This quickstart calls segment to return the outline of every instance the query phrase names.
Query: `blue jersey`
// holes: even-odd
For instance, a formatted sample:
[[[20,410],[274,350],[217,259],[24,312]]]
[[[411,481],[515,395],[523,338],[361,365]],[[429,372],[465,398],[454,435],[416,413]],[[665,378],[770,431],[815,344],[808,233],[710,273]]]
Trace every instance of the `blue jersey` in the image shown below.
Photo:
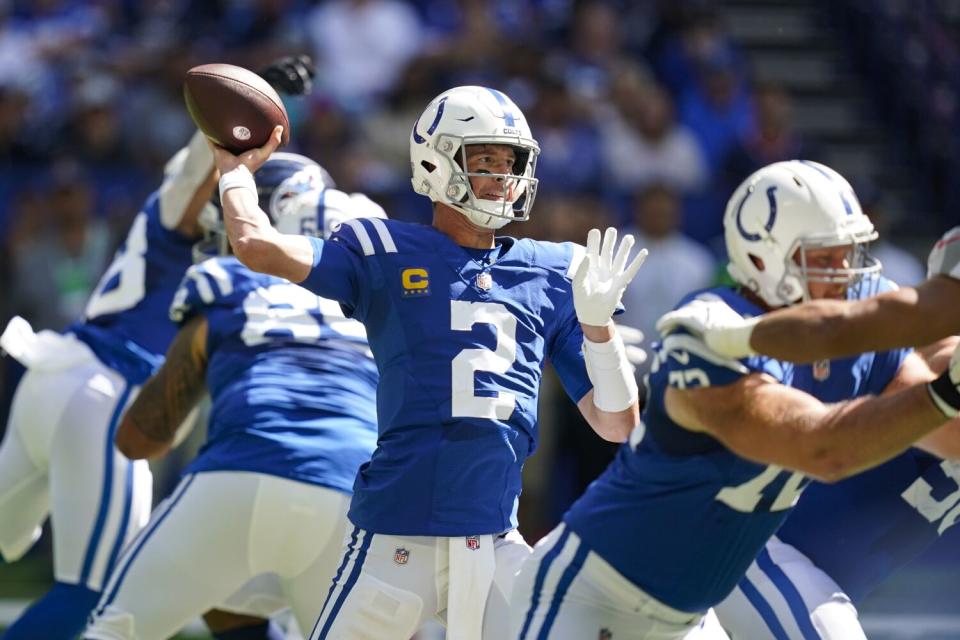
[[[577,246],[498,237],[499,258],[487,266],[434,227],[379,219],[359,219],[346,222],[330,241],[315,240],[315,267],[302,285],[321,295],[342,302],[347,312],[364,323],[380,373],[378,400],[379,436],[377,450],[358,475],[349,516],[358,527],[386,534],[452,536],[497,533],[515,526],[522,465],[537,445],[537,400],[545,357],[550,357],[570,397],[578,402],[591,388],[582,359],[582,335],[572,303],[571,272],[583,250]]]
[[[667,386],[678,388],[728,385],[752,373],[765,373],[783,384],[808,392],[826,403],[882,391],[896,373],[908,351],[873,353],[813,366],[800,366],[759,355],[738,361],[721,359],[691,335],[679,332],[667,336],[660,347],[648,381],[649,392],[641,426],[621,448],[613,462],[572,507],[563,519],[585,544],[643,590],[673,608],[691,612],[704,611],[731,592],[770,536],[777,530],[809,480],[803,474],[745,460],[705,433],[693,433],[670,420],[663,403]],[[719,297],[743,316],[756,316],[763,311],[729,289],[712,289],[705,294]],[[694,298],[693,294],[682,301],[681,306]]]
[[[121,374],[132,384],[141,384],[158,368],[176,331],[176,325],[169,320],[167,312],[174,294],[185,271],[192,263],[193,240],[163,226],[160,220],[160,200],[159,191],[152,194],[134,220],[126,239],[101,279],[86,307],[84,318],[68,328],[88,345],[101,361]]]
[[[941,459],[917,449],[911,449],[883,465],[832,485],[813,483],[778,533],[780,539],[801,551],[834,580],[855,601],[863,597],[895,571],[922,553],[960,519],[960,463]]]
[[[250,271],[233,257],[214,258],[189,269],[169,311],[179,321],[200,313],[207,319],[207,384],[212,402],[206,443],[186,472],[245,471],[269,474],[349,492],[360,464],[368,460],[376,442],[375,398],[377,375],[362,325],[344,317],[336,301],[324,300],[286,280]]]

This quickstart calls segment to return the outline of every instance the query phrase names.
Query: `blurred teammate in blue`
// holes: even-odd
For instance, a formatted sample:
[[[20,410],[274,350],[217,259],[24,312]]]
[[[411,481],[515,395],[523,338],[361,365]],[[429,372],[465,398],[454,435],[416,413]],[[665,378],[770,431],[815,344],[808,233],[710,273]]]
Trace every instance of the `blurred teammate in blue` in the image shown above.
[[[343,305],[348,315],[364,323],[381,377],[378,392],[379,440],[372,459],[359,470],[348,516],[352,526],[311,638],[408,639],[423,621],[436,617],[446,622],[449,637],[469,640],[504,637],[511,580],[529,549],[515,529],[521,467],[537,444],[537,401],[543,364],[550,357],[568,393],[593,428],[604,438],[621,442],[638,422],[638,392],[624,347],[611,321],[625,286],[640,267],[644,252],[629,261],[633,239],[627,236],[617,246],[615,230],[591,232],[586,251],[571,243],[554,244],[494,235],[505,223],[527,220],[536,192],[535,163],[539,149],[521,112],[503,92],[483,87],[456,87],[431,101],[409,135],[414,189],[434,201],[433,226],[374,219],[348,221],[329,241],[281,234],[258,206],[252,173],[279,142],[280,128],[265,147],[237,157],[215,149],[226,225],[237,258],[252,269],[284,277]]]
[[[169,314],[181,327],[158,374],[148,382],[121,422],[117,437],[118,448],[133,459],[163,454],[170,446],[177,427],[208,388],[212,402],[207,441],[172,495],[155,511],[149,524],[121,557],[86,633],[86,638],[152,640],[170,637],[191,619],[225,600],[258,574],[275,573],[301,627],[311,628],[336,566],[346,526],[346,512],[357,468],[371,456],[376,440],[375,395],[378,376],[361,323],[345,318],[339,306],[281,278],[252,272],[233,257],[217,257],[190,268],[174,298]],[[367,198],[326,188],[322,170],[311,160],[294,154],[276,153],[257,171],[260,204],[282,231],[322,236],[359,215],[384,216],[382,209]],[[224,253],[229,248],[221,226],[211,245]]]
[[[731,595],[716,609],[720,620],[734,638],[797,638],[854,639],[866,637],[858,621],[855,604],[901,567],[932,546],[940,542],[960,516],[960,434],[954,422],[924,438],[917,446],[876,468],[833,485],[811,484],[795,509]],[[960,272],[960,231],[960,227],[945,234],[930,253],[928,280],[914,289],[904,288],[859,301],[817,301],[748,320],[723,308],[680,309],[661,320],[663,328],[680,326],[703,337],[707,344],[727,357],[749,357],[759,351],[772,356],[808,362],[813,359],[840,358],[856,348],[881,348],[907,344],[921,344],[960,329],[955,300]],[[945,403],[939,408],[952,415],[952,407]],[[940,346],[939,360],[945,360],[944,345]]]
[[[61,335],[46,330],[35,334],[27,322],[15,317],[0,339],[2,349],[28,368],[16,390],[0,455],[0,554],[5,562],[16,561],[33,545],[48,514],[52,518],[55,585],[7,630],[3,640],[72,639],[82,631],[121,549],[148,520],[151,505],[152,480],[146,461],[131,462],[112,445],[122,411],[161,362],[177,328],[166,316],[175,290],[192,260],[192,246],[201,234],[196,220],[214,194],[217,178],[210,150],[200,132],[168,162],[161,186],[147,198],[122,245],[87,304],[84,316]],[[264,76],[286,94],[303,93],[309,80],[303,59],[281,59],[263,71]]]
[[[523,568],[514,587],[511,638],[681,638],[697,625],[707,609],[725,599],[792,508],[810,477],[833,482],[889,459],[948,420],[930,397],[933,376],[920,359],[905,350],[866,354],[842,361],[800,366],[760,356],[738,360],[717,356],[693,335],[679,329],[665,336],[652,368],[643,420],[610,466],[564,516],[564,522],[541,542]],[[724,220],[731,275],[741,285],[737,289],[720,288],[690,294],[679,305],[725,306],[742,316],[751,316],[807,298],[839,298],[870,293],[861,289],[874,281],[879,265],[870,259],[863,245],[875,235],[847,182],[832,170],[816,163],[793,161],[769,165],[747,178],[730,199]],[[886,390],[892,393],[876,398],[857,398]],[[952,389],[958,382],[944,374]]]

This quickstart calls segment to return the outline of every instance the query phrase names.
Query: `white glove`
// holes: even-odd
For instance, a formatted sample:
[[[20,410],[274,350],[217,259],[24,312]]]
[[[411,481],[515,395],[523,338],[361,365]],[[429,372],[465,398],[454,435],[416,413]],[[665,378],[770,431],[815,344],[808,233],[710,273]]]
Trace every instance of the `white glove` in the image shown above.
[[[604,234],[602,249],[600,243],[600,231],[592,228],[588,234],[586,253],[573,279],[573,289],[574,305],[579,322],[586,325],[605,326],[611,319],[613,314],[620,302],[624,290],[636,274],[646,257],[648,251],[642,248],[629,265],[626,264],[635,239],[630,235],[624,236],[614,256],[614,248],[617,238],[616,228],[609,227]]]
[[[928,391],[934,403],[947,418],[955,418],[960,412],[960,344],[958,344],[952,356],[947,370],[935,380],[927,385]]]
[[[712,295],[697,298],[680,308],[666,314],[659,319],[656,325],[657,330],[664,336],[679,328],[685,329],[695,336],[700,337],[711,350],[718,354],[729,358],[738,359],[754,355],[756,351],[750,346],[750,336],[760,317],[744,318],[727,305],[721,298]]]
[[[928,258],[928,279],[937,275],[943,275],[955,278],[960,278],[960,225],[947,232],[934,246]]]

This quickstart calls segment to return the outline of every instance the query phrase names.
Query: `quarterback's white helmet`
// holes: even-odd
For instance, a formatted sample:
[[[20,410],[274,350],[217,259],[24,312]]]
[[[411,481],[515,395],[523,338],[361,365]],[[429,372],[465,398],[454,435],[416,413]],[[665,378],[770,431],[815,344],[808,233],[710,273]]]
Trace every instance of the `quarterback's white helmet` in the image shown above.
[[[414,124],[410,144],[413,188],[416,192],[459,211],[475,224],[486,229],[499,229],[509,222],[527,220],[536,194],[537,181],[534,177],[539,145],[533,138],[525,117],[509,97],[497,90],[478,86],[463,86],[451,89],[436,97]],[[514,147],[515,159],[512,174],[468,173],[466,161],[466,146],[475,144],[499,144]],[[503,198],[496,200],[478,198],[471,186],[470,177],[500,178],[503,183]]]
[[[867,244],[878,236],[873,225],[863,212],[851,186],[840,174],[822,164],[803,160],[791,160],[768,165],[749,176],[734,192],[727,205],[724,218],[725,239],[730,261],[728,271],[735,281],[753,291],[772,307],[784,306],[809,297],[808,282],[818,282],[852,285],[880,271],[880,263],[867,253]],[[845,268],[814,268],[805,263],[808,250],[849,245],[851,249]]]

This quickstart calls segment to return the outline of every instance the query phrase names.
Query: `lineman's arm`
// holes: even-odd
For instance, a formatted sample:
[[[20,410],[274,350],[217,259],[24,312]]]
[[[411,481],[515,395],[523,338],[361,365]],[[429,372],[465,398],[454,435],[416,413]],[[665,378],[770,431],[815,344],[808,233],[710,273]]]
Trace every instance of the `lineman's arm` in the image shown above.
[[[960,281],[941,274],[927,280],[915,288],[903,288],[863,300],[851,302],[820,300],[765,315],[755,327],[749,339],[750,346],[757,351],[777,358],[801,363],[852,355],[859,353],[925,345],[960,331]]]
[[[133,404],[126,412],[118,429],[115,439],[118,449],[130,459],[139,459],[164,455],[171,447],[177,430],[205,392],[207,320],[199,314],[184,324],[174,339],[168,351],[164,365],[143,387]]]
[[[804,363],[849,356],[869,351],[880,351],[928,344],[943,337],[960,333],[960,305],[953,304],[960,292],[960,280],[937,274],[915,288],[904,288],[859,301],[817,300],[777,310],[756,318],[746,319],[734,312],[721,301],[701,300],[664,315],[656,325],[664,335],[680,327],[701,338],[714,351],[726,357],[737,359],[759,353],[781,360]]]
[[[693,431],[709,433],[739,455],[761,463],[771,463],[802,472],[821,481],[834,482],[881,463],[903,451],[947,420],[930,398],[925,385],[916,385],[882,397],[865,397],[827,406],[811,395],[778,383],[764,374],[752,373],[729,385],[687,389],[667,388],[664,404],[672,420],[682,426]]]
[[[220,187],[224,221],[230,244],[236,257],[251,270],[284,278],[295,283],[300,283],[309,275],[313,266],[314,256],[313,246],[307,237],[280,233],[271,224],[269,217],[259,206],[255,183],[252,175],[269,157],[280,143],[283,128],[277,125],[269,141],[260,148],[234,155],[211,142],[216,165],[220,173]]]
[[[159,190],[160,208],[160,219],[163,227],[176,231],[185,237],[192,238],[199,236],[200,230],[198,223],[199,214],[211,199],[217,184],[218,175],[215,170],[213,154],[203,134],[197,130],[185,148],[180,150],[168,163],[165,169],[166,176]]]

